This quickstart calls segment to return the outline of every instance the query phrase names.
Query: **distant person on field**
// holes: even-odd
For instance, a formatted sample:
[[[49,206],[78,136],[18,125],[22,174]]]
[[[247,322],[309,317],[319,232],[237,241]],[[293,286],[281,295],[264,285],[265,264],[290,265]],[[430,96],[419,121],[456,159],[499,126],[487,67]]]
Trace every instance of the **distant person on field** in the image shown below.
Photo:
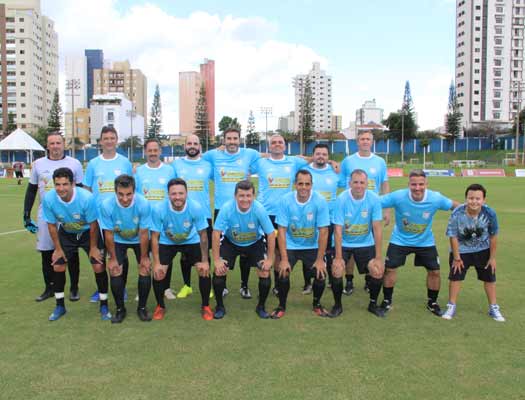
[[[20,186],[23,178],[23,172],[25,165],[22,161],[17,161],[13,163],[13,168],[15,173],[15,177],[17,180],[17,184]]]

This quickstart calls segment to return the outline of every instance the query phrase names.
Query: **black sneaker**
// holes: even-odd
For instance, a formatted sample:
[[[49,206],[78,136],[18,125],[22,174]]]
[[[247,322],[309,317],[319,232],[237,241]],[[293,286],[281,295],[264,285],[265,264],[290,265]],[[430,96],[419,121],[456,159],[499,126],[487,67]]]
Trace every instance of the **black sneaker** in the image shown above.
[[[44,292],[37,297],[35,299],[36,302],[41,302],[50,298],[54,296],[54,294],[52,290],[46,289]]]
[[[69,296],[69,300],[73,302],[81,300],[80,299],[78,288],[76,289],[71,289],[70,292]]]
[[[374,315],[378,317],[383,318],[386,316],[386,312],[387,310],[383,308],[383,303],[382,305],[378,307],[376,303],[369,303],[368,307],[368,311]],[[388,304],[388,310],[391,308],[390,304]]]
[[[270,314],[266,311],[264,307],[258,305],[255,310],[256,314],[262,319],[266,319],[270,318]]]
[[[274,296],[278,296],[279,293],[277,287],[275,287],[272,289],[272,293]]]
[[[342,306],[336,306],[334,305],[329,313],[328,312],[328,317],[333,318],[339,317],[343,312],[343,310]]]
[[[427,310],[428,310],[435,315],[441,317],[443,313],[438,303],[437,302],[429,303],[431,302],[427,303]]]
[[[349,296],[353,293],[354,289],[353,281],[347,281],[345,288],[343,289],[343,293],[348,296]]]
[[[226,311],[224,306],[216,306],[214,314],[214,319],[221,319],[225,317]]]
[[[143,307],[145,308],[138,308],[137,310],[137,314],[140,320],[144,322],[148,322],[152,320],[151,316],[150,316],[148,311],[147,308]]]
[[[122,309],[117,309],[115,315],[112,316],[111,321],[112,324],[121,323],[122,323],[125,318],[127,313],[125,308],[120,308]]]
[[[380,306],[380,308],[384,311],[384,315],[392,309],[392,305],[390,301],[386,300],[383,300]]]

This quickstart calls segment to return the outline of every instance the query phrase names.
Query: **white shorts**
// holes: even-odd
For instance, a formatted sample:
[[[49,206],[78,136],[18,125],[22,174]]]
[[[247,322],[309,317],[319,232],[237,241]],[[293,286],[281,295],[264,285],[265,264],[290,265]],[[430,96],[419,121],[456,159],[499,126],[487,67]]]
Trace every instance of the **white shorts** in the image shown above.
[[[39,251],[45,251],[54,250],[54,245],[49,233],[48,227],[48,223],[44,220],[42,207],[39,207],[37,225],[38,225],[37,240],[36,249]]]

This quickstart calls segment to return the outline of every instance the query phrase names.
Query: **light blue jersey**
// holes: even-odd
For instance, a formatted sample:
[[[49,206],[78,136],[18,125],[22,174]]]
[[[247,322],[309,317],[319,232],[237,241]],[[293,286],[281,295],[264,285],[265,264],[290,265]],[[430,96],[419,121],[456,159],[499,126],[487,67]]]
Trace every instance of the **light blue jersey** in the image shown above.
[[[348,188],[351,174],[355,169],[360,169],[366,171],[368,178],[368,189],[373,191],[377,194],[380,194],[382,184],[388,180],[387,168],[384,159],[372,153],[369,157],[360,156],[357,152],[352,155],[346,157],[341,164],[341,168],[339,186],[340,187]]]
[[[113,231],[114,235],[114,241],[118,243],[127,244],[136,244],[140,243],[139,229],[149,229],[151,225],[151,208],[149,203],[144,197],[139,194],[135,194],[132,202],[127,208],[120,205],[116,196],[109,197],[103,201],[100,211],[99,225],[102,229]]]
[[[200,237],[198,232],[206,229],[208,225],[205,214],[202,207],[196,202],[188,198],[185,206],[182,211],[177,211],[173,208],[169,199],[155,205],[152,211],[153,217],[153,221],[151,231],[160,232],[160,238],[159,243],[165,245],[183,245],[200,243]]]
[[[337,190],[338,186],[339,176],[328,163],[325,168],[321,169],[313,168],[312,164],[308,164],[304,169],[308,170],[312,174],[313,180],[313,190],[317,191],[328,202],[330,214],[330,218],[332,218],[335,202],[337,195]]]
[[[289,156],[284,156],[284,159],[276,160],[269,158],[260,158],[256,163],[252,172],[258,174],[259,179],[258,194],[257,200],[262,203],[270,215],[277,215],[278,211],[278,205],[284,195],[292,190],[296,172],[303,167],[307,165],[307,161],[299,157]]]
[[[214,224],[214,230],[222,231],[229,241],[236,245],[246,247],[256,242],[261,238],[263,234],[269,234],[274,232],[274,228],[266,210],[262,204],[255,200],[249,210],[242,212],[238,209],[235,199],[225,203],[221,209]]]
[[[439,210],[450,210],[453,204],[453,201],[437,192],[426,189],[423,200],[418,202],[412,200],[409,189],[402,189],[380,197],[383,208],[395,208],[395,224],[390,242],[400,246],[427,247],[435,245],[435,241],[432,230],[432,223],[434,214]]]
[[[54,189],[46,193],[43,202],[43,215],[46,222],[53,224],[59,223],[66,232],[78,234],[90,229],[90,223],[97,220],[97,209],[95,204],[94,197],[90,192],[82,188],[75,187],[72,198],[68,203],[62,201]]]
[[[496,214],[494,210],[484,204],[478,216],[474,218],[468,215],[466,211],[466,205],[464,204],[457,207],[451,215],[449,220],[446,233],[448,237],[457,237],[459,244],[459,251],[461,254],[478,252],[490,248],[490,237],[497,235],[499,228]]]
[[[89,161],[83,181],[83,185],[90,188],[95,197],[95,201],[99,204],[106,198],[115,195],[114,182],[115,178],[123,174],[132,175],[132,166],[129,160],[125,157],[117,153],[113,159],[104,159],[102,155],[100,155],[90,161]]]
[[[253,149],[245,148],[240,148],[238,152],[234,154],[230,154],[225,151],[213,150],[207,152],[203,155],[203,159],[211,163],[213,168],[213,174],[215,186],[214,189],[214,209],[222,209],[223,205],[234,197],[234,191],[237,182],[247,179],[250,171],[253,167],[255,163],[260,157],[259,153]]]
[[[211,219],[211,212],[209,192],[209,183],[210,179],[213,179],[213,172],[211,164],[201,158],[194,160],[192,160],[185,157],[176,159],[171,165],[175,172],[175,177],[184,179],[187,185],[188,193],[188,198],[196,201],[203,207],[207,218]]]
[[[342,227],[342,247],[351,248],[367,247],[375,244],[373,233],[373,221],[382,221],[382,211],[380,197],[370,190],[366,191],[363,198],[359,200],[354,199],[349,189],[340,194],[336,201],[332,223]]]
[[[280,203],[279,213],[277,214],[276,223],[280,226],[287,228],[286,233],[286,247],[290,250],[313,249],[318,248],[319,233],[318,229],[324,227],[330,227],[329,207],[326,201],[319,193],[312,191],[310,198],[304,203],[297,202],[297,194],[295,191],[287,194],[283,197]]]
[[[156,168],[149,167],[147,164],[142,165],[138,167],[135,174],[136,186],[136,192],[140,194],[146,198],[147,201],[158,202],[162,201],[168,197],[167,184],[175,176],[172,166],[162,163]]]

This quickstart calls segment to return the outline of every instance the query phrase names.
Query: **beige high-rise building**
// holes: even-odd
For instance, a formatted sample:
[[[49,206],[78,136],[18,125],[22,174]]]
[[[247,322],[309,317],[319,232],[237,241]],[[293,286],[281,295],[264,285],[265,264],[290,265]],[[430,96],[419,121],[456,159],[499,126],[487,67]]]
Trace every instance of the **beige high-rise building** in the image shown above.
[[[187,136],[193,133],[195,130],[196,125],[195,120],[195,112],[201,85],[200,73],[195,71],[189,71],[187,72],[179,72],[179,134],[183,136]]]
[[[74,114],[74,119],[75,137],[79,140],[85,145],[90,143],[90,108],[76,108]],[[69,145],[72,141],[72,138],[71,134],[72,130],[72,125],[73,121],[71,112],[65,112],[65,123],[64,123],[66,143]]]
[[[144,127],[146,130],[147,112],[147,77],[138,69],[132,69],[128,60],[121,62],[113,62],[111,68],[97,69],[94,70],[94,95],[113,93],[123,93],[125,97],[132,101],[135,112],[144,118]]]
[[[58,36],[54,29],[54,22],[46,16],[41,15],[40,0],[2,0],[0,6],[0,91],[1,95],[0,112],[0,125],[2,133],[6,130],[10,112],[17,126],[31,133],[35,133],[40,126],[46,126],[55,91],[58,87]]]

